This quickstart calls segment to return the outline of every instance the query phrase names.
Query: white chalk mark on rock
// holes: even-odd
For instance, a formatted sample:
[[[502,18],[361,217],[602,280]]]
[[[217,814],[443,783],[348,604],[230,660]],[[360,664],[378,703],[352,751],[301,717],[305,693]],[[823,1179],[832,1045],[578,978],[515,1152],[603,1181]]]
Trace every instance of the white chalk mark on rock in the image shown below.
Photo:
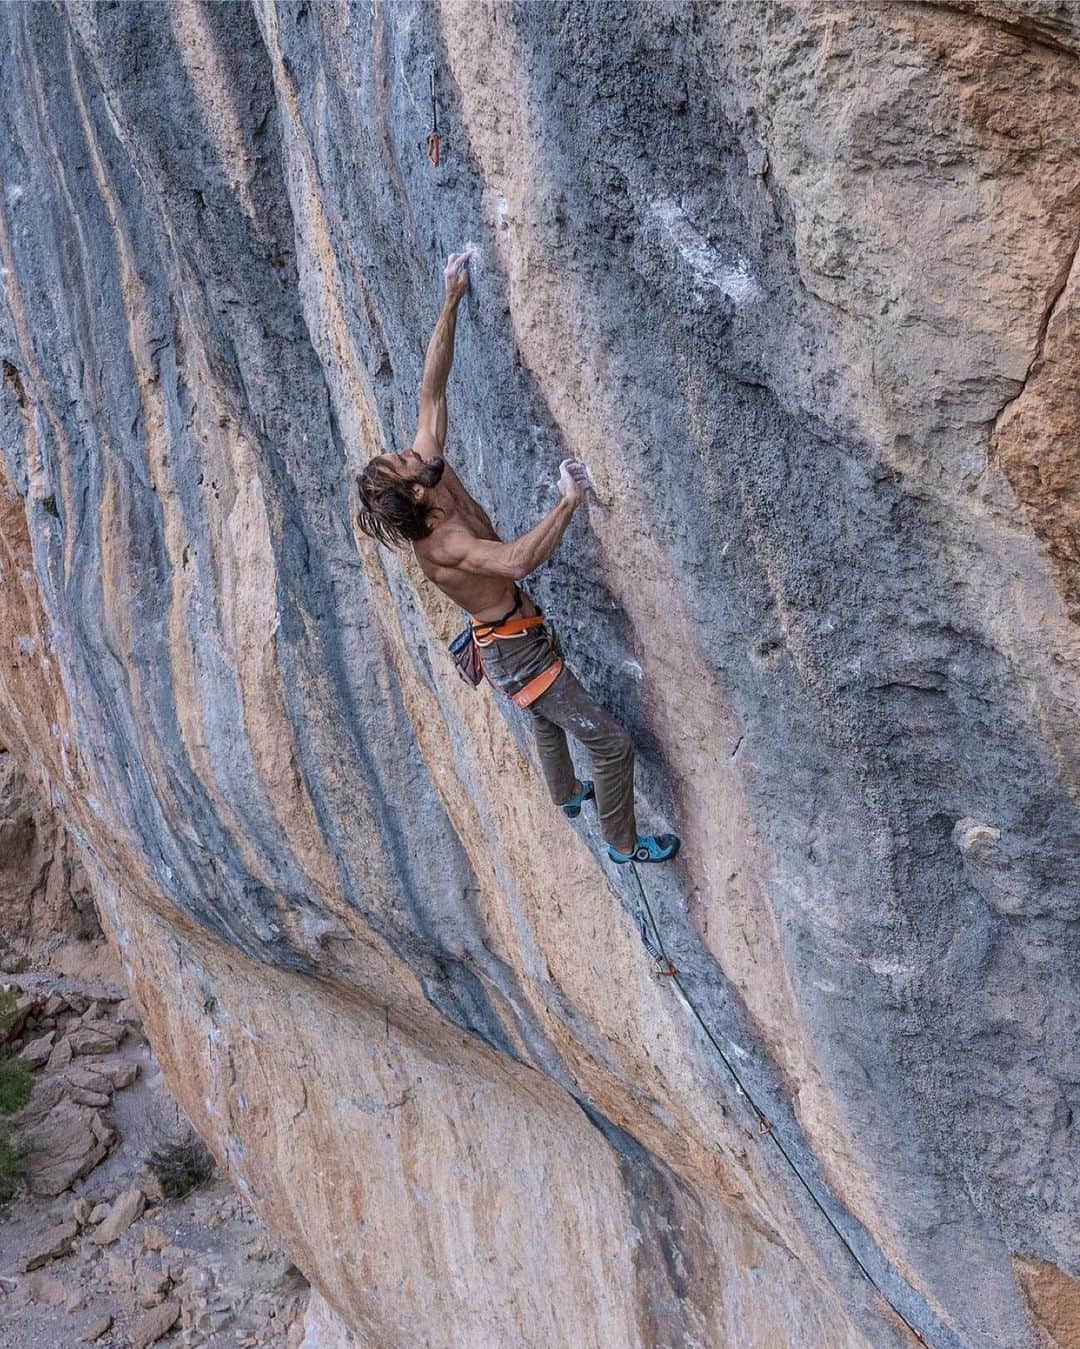
[[[910,974],[914,972],[914,966],[894,961],[870,958],[865,962],[874,974],[884,977],[896,977]]]
[[[682,207],[672,199],[664,199],[651,203],[650,212],[663,227],[683,258],[705,284],[718,288],[738,306],[760,298],[761,288],[751,272],[747,260],[739,254],[727,261],[706,240],[691,223]]]

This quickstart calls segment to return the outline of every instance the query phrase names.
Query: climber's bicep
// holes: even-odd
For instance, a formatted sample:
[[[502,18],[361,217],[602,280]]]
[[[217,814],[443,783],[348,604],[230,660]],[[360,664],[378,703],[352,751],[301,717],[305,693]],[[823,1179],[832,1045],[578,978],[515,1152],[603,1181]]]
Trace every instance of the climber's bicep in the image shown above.
[[[447,434],[447,403],[445,387],[437,394],[428,388],[426,380],[419,399],[417,436],[415,442],[416,451],[424,458],[434,458],[443,455]]]
[[[425,460],[434,459],[442,456],[445,443],[445,415],[443,419],[441,436],[437,432],[437,423],[430,421],[426,423],[422,411],[413,446],[418,455]]]
[[[512,550],[512,546],[501,542],[481,539],[463,530],[453,530],[429,554],[438,565],[474,575],[491,576],[515,580],[521,578],[520,566]]]

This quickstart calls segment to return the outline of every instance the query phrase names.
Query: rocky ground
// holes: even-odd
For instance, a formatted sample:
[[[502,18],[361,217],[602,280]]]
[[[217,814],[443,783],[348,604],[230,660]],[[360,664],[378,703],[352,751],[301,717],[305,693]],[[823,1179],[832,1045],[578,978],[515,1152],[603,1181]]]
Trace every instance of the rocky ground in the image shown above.
[[[2,978],[19,992],[19,1015],[9,1031],[10,1048],[37,1068],[34,1096],[15,1118],[21,1137],[33,1143],[20,1192],[0,1212],[0,1349],[65,1349],[93,1342],[100,1349],[143,1349],[146,1345],[295,1346],[303,1339],[302,1314],[309,1287],[300,1272],[269,1243],[258,1220],[225,1177],[216,1174],[181,1198],[166,1198],[146,1159],[158,1147],[192,1137],[189,1125],[169,1093],[124,987],[106,978],[29,969]],[[94,948],[97,970],[108,963],[107,952]]]

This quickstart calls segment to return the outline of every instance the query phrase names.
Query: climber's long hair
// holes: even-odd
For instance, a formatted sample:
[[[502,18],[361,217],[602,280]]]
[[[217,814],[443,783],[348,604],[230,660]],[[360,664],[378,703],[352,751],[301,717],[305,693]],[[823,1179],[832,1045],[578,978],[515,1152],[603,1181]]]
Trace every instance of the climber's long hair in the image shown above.
[[[396,547],[427,537],[431,532],[428,506],[416,500],[411,490],[412,481],[404,481],[376,460],[372,460],[357,478],[360,503],[357,522],[363,532],[385,546]]]

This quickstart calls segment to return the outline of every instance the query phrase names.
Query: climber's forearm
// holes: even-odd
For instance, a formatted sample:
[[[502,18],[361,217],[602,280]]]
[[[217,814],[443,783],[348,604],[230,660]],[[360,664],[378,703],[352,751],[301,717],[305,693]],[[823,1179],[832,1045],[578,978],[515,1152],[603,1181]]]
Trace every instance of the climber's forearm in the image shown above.
[[[558,546],[572,518],[578,502],[564,496],[534,528],[505,546],[515,579],[522,579],[548,560]]]
[[[444,532],[437,552],[433,553],[433,560],[472,574],[502,577],[517,581],[524,579],[550,557],[560,542],[580,500],[575,495],[564,495],[553,509],[529,532],[510,542],[479,538],[464,529],[449,528]]]
[[[447,299],[428,345],[421,387],[417,434],[414,447],[423,458],[435,458],[442,455],[446,442],[448,419],[446,388],[453,357],[457,302]]]
[[[444,396],[453,358],[457,315],[460,300],[448,298],[444,303],[427,348],[421,388],[421,399],[428,398],[434,400]]]

